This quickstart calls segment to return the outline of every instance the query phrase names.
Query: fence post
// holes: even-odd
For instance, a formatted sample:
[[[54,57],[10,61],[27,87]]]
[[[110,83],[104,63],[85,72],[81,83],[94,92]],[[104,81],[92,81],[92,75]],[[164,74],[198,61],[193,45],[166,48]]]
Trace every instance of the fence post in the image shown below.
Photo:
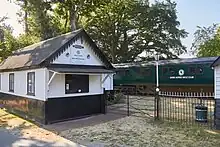
[[[215,97],[215,105],[214,118],[215,120],[214,121],[215,129],[220,130],[220,99],[216,99]]]
[[[156,102],[156,115],[155,119],[157,119],[158,121],[159,117],[159,108],[160,110],[159,105],[160,101],[159,98],[160,100],[159,93],[159,88],[156,88],[155,100]]]
[[[106,114],[107,108],[107,93],[104,87],[103,90],[104,92],[103,93],[104,107],[104,111],[103,109],[104,113],[105,114]]]
[[[127,116],[130,116],[130,112],[129,107],[130,103],[129,105],[129,96],[130,95],[126,94],[127,98]]]

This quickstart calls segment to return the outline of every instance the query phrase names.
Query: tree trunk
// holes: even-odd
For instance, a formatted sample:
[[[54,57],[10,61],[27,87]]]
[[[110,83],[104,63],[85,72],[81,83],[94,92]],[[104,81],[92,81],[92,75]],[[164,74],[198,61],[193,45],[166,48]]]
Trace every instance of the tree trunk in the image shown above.
[[[0,42],[4,42],[4,32],[2,28],[0,28]]]
[[[68,29],[67,30],[68,17],[68,11],[66,11],[66,17],[65,15],[66,18],[64,26],[65,30],[65,34],[66,33]]]
[[[71,11],[70,9],[70,14],[69,19],[70,17],[70,23],[71,31],[73,31],[77,29],[77,19],[76,12],[72,9]]]
[[[112,48],[112,62],[114,65],[115,61],[115,57],[114,48]]]
[[[126,58],[123,59],[123,62],[127,62],[128,59],[129,61],[128,56],[129,58],[128,53],[129,55],[128,50],[128,42],[127,29],[124,29],[123,34],[124,38],[123,43],[123,49],[122,50],[127,53],[127,56],[122,56]]]
[[[111,51],[112,63],[115,63],[116,61],[115,53],[116,49],[114,37],[115,37],[114,32],[112,36],[114,36],[112,39],[112,44]]]
[[[24,16],[25,26],[25,33],[27,34],[29,32],[28,23],[28,19],[27,21],[28,17],[27,8],[27,2],[28,4],[27,0],[24,0],[24,4],[25,12]]]

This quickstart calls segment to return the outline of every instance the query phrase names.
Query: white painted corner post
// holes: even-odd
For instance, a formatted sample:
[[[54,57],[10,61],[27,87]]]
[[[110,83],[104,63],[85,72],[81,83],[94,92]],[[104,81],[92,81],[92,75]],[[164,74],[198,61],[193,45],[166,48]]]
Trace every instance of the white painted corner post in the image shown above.
[[[156,75],[156,81],[155,96],[155,107],[156,105],[155,110],[156,111],[155,118],[158,119],[159,119],[159,108],[160,110],[159,105],[160,107],[159,102],[160,104],[159,97],[159,90],[160,92],[159,85],[159,56],[157,52],[155,54],[155,58],[156,66],[155,64],[156,68],[156,73],[155,71]]]
[[[214,118],[215,128],[218,130],[220,130],[220,65],[218,65],[214,67],[214,93],[215,103]]]

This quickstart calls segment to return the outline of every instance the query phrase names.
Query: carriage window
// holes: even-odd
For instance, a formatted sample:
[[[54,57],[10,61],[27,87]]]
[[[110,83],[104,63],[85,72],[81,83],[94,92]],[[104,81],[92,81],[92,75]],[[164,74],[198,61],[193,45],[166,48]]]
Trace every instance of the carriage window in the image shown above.
[[[150,76],[151,74],[151,70],[148,68],[142,68],[140,72],[141,75],[144,76]]]
[[[194,67],[189,67],[189,73],[191,74],[195,74],[196,72],[196,68]]]
[[[203,74],[203,68],[201,67],[197,67],[196,73],[199,74]]]
[[[168,69],[169,68],[165,67],[163,69],[163,75],[166,75],[168,73]]]
[[[123,71],[116,71],[116,74],[122,76],[123,75]]]
[[[120,76],[126,76],[127,75],[127,71],[125,70],[121,70],[117,71],[117,74]]]
[[[132,68],[134,72],[136,72],[138,74],[143,70],[142,66],[141,68],[139,67],[135,67],[133,68]]]
[[[78,75],[66,74],[65,77],[65,92],[66,94],[75,93],[85,93],[89,92],[89,75]]]
[[[174,68],[169,68],[169,72],[172,76],[173,74],[174,76],[175,72]]]

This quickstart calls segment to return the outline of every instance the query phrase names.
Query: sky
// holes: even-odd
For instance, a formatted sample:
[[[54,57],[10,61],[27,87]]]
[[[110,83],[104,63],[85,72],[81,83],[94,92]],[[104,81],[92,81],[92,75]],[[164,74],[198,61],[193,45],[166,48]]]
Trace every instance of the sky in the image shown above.
[[[219,12],[220,4],[220,0],[175,0],[177,3],[177,13],[178,19],[180,22],[180,28],[185,29],[189,34],[187,38],[182,40],[183,44],[189,49],[190,48],[194,38],[193,34],[196,30],[197,25],[198,26],[206,26],[206,27],[211,25],[214,23],[220,23],[220,17]],[[9,2],[7,1],[9,0],[0,0],[0,17],[6,15],[10,18],[7,22],[8,23],[14,28],[14,35],[18,35],[23,32],[23,26],[17,22],[17,18],[16,14],[19,10],[18,6]],[[192,56],[188,54],[184,54],[179,57],[185,58],[188,57],[192,57]]]
[[[182,41],[185,46],[189,49],[190,48],[194,38],[193,34],[196,30],[198,25],[199,26],[206,26],[206,27],[211,25],[214,23],[220,23],[220,17],[219,12],[220,4],[220,0],[175,0],[177,3],[177,12],[178,19],[180,22],[180,28],[182,28],[186,30],[189,34],[187,38],[183,40]],[[182,57],[187,57],[190,55],[184,55]]]

